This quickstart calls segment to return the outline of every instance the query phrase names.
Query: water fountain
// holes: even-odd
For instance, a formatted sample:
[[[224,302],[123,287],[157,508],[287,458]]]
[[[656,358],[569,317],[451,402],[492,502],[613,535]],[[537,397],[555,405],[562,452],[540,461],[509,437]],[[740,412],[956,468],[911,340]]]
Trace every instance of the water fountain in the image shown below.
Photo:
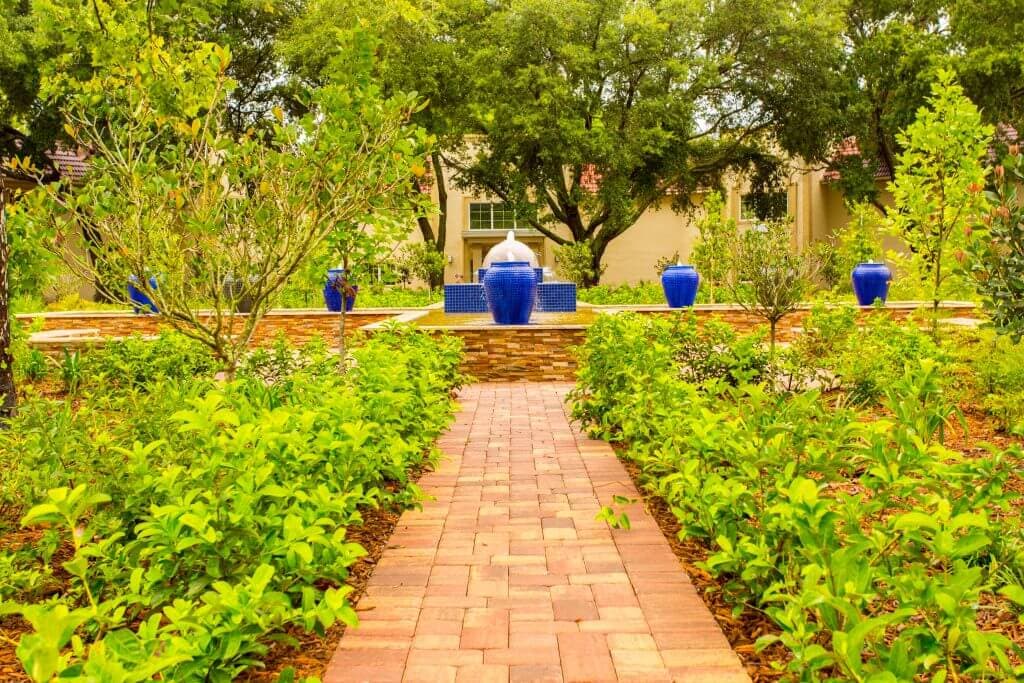
[[[444,313],[485,313],[490,310],[483,282],[489,270],[497,264],[518,263],[533,269],[537,281],[536,290],[536,301],[533,311],[543,313],[563,313],[576,311],[576,285],[572,283],[554,282],[544,282],[544,270],[538,266],[537,257],[529,247],[515,239],[514,231],[509,231],[505,240],[493,247],[485,257],[483,265],[478,271],[478,283],[449,284],[444,286]]]

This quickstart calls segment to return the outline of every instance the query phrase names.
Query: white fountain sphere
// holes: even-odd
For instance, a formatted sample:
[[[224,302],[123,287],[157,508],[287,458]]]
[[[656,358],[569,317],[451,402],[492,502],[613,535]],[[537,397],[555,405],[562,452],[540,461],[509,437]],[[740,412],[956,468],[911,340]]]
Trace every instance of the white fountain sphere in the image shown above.
[[[538,260],[536,254],[525,244],[515,239],[514,231],[509,230],[506,240],[494,246],[488,253],[483,262],[482,267],[487,268],[496,262],[519,261],[527,261],[531,267],[538,267]]]

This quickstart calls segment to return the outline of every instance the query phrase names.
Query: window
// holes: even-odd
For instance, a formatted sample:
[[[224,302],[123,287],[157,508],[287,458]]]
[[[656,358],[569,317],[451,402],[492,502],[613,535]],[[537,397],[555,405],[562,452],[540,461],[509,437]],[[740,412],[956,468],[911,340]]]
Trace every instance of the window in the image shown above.
[[[504,203],[470,203],[469,230],[508,230],[517,228],[515,209]]]
[[[784,190],[765,193],[751,193],[743,195],[741,201],[741,220],[747,221],[780,219],[785,217],[788,213],[788,192]]]

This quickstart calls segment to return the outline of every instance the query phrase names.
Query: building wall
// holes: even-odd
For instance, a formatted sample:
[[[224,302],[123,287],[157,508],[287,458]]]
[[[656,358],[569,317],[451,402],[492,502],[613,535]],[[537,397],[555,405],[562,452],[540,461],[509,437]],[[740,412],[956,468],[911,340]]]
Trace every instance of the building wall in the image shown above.
[[[625,233],[610,243],[604,256],[605,272],[601,283],[609,284],[655,280],[655,264],[660,259],[678,253],[681,260],[687,261],[698,238],[696,224],[700,217],[700,209],[678,214],[672,209],[670,198],[651,208]],[[823,180],[821,171],[793,168],[787,188],[788,210],[793,222],[793,248],[804,248],[816,241],[827,239],[836,228],[846,224],[849,218],[840,192]],[[445,252],[448,260],[445,273],[446,282],[472,282],[488,247],[505,238],[505,230],[482,231],[470,230],[470,202],[497,202],[497,198],[466,193],[455,187],[448,187],[448,226]],[[740,178],[728,184],[723,217],[735,219],[742,230],[756,222],[741,219],[742,198],[748,186]],[[516,230],[517,239],[535,247],[540,265],[554,268],[554,243],[533,230],[520,228]],[[414,230],[412,241],[421,241],[419,230]],[[568,231],[563,227],[557,231],[568,238]],[[693,203],[699,206],[702,197],[694,196]],[[436,216],[430,220],[436,225]]]

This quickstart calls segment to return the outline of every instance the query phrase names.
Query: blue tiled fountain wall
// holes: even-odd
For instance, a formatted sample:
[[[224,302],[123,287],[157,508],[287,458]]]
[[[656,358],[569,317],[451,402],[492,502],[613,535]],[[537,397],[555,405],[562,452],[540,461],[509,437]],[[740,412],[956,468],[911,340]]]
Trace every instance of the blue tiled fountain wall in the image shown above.
[[[576,312],[576,285],[572,283],[555,283],[543,282],[543,269],[536,268],[538,283],[536,310],[540,312]],[[444,286],[444,309],[446,313],[488,313],[483,284],[479,283],[449,284]],[[486,269],[478,269],[478,279],[482,280]]]

